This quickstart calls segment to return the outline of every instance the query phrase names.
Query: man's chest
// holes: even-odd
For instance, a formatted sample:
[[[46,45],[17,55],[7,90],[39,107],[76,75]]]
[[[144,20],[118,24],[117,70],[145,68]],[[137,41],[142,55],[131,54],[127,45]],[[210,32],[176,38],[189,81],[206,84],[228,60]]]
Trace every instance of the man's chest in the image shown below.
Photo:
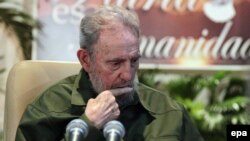
[[[138,108],[133,108],[126,110],[128,111],[123,111],[119,119],[123,124],[126,130],[126,133],[123,139],[123,141],[158,141],[156,140],[163,141],[178,141],[179,139],[179,129],[181,129],[180,125],[181,120],[178,115],[172,115],[168,116],[168,115],[157,116],[153,116],[147,111],[143,108],[140,108],[136,107]]]

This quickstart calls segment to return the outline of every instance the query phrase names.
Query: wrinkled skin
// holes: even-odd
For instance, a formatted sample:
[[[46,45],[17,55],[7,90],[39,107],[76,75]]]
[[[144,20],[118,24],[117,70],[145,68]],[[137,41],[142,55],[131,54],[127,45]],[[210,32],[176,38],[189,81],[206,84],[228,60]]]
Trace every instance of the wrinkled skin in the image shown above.
[[[137,69],[138,70],[140,54],[139,49],[139,39],[135,36],[132,33],[129,29],[118,22],[113,24],[113,25],[102,30],[99,37],[98,41],[93,45],[94,49],[94,59],[89,56],[88,52],[84,49],[79,49],[77,54],[81,64],[88,73],[93,86],[96,91],[98,95],[95,99],[91,99],[88,101],[85,113],[88,119],[92,122],[94,126],[98,128],[102,128],[105,123],[118,118],[120,114],[119,107],[120,103],[125,103],[131,101],[134,93],[133,83]]]

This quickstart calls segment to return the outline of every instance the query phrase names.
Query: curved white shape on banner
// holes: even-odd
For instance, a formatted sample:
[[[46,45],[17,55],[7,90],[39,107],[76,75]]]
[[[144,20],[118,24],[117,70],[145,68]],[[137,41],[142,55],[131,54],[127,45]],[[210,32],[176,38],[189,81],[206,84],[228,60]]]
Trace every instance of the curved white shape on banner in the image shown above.
[[[145,51],[147,46],[147,38],[144,36],[143,35],[140,39],[140,44],[139,49],[140,47],[140,53],[143,54],[144,54]]]
[[[117,6],[122,6],[124,2],[124,0],[117,0],[116,3]]]
[[[204,5],[203,10],[206,16],[211,20],[216,23],[223,23],[228,21],[232,19],[236,14],[235,9],[233,5],[233,0],[213,0],[206,2]],[[219,2],[220,1],[222,2]]]
[[[136,5],[137,0],[129,0],[128,3],[128,8],[130,9],[134,9],[135,7],[135,3]]]
[[[246,58],[250,56],[250,52],[249,50],[248,52],[249,52],[247,55],[247,51],[249,49],[250,45],[250,39],[248,39],[242,46],[240,50],[240,55],[242,58],[243,59],[248,59]]]
[[[187,9],[190,11],[194,11],[195,3],[196,5],[197,0],[189,0],[187,5]]]
[[[150,9],[153,5],[155,1],[153,0],[147,0],[147,2],[143,5],[142,9],[145,11],[151,10]]]
[[[152,53],[154,49],[156,43],[156,39],[152,36],[149,36],[148,39],[147,48],[145,52],[145,56],[148,58],[152,58],[153,57],[153,53]]]
[[[168,0],[162,0],[161,7],[162,10],[165,11],[167,10],[167,7],[170,1]]]

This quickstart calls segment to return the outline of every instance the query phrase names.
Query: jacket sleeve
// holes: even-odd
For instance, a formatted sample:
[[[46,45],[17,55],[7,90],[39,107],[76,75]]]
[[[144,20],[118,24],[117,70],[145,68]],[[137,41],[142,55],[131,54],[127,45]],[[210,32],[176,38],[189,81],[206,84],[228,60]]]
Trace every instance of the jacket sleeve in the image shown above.
[[[26,140],[20,128],[17,128],[16,135],[16,139],[14,140],[19,141],[26,141]]]
[[[17,129],[16,137],[16,141],[55,141],[64,140],[66,136],[66,127],[68,123],[72,120],[76,118],[79,118],[83,120],[88,124],[89,131],[88,135],[85,140],[87,141],[100,140],[104,140],[102,133],[96,128],[95,128],[85,115],[86,114],[82,114],[80,117],[78,116],[67,115],[64,113],[47,113],[40,110],[33,105],[29,105],[24,113],[22,118]]]
[[[201,135],[198,130],[192,122],[187,112],[183,106],[183,121],[182,136],[182,141],[204,141],[203,137]]]
[[[52,117],[51,115],[48,115],[37,108],[31,105],[29,105],[24,113],[22,118],[17,129],[16,136],[16,141],[56,141],[60,140],[64,137],[65,127],[68,120],[63,118]]]

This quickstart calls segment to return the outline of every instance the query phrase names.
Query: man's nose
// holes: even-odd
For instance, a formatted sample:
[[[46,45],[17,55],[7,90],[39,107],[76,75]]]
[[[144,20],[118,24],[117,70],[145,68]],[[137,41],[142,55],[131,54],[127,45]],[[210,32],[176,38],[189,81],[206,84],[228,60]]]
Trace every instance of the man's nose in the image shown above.
[[[123,68],[124,69],[120,71],[122,71],[121,76],[122,79],[126,81],[131,81],[133,78],[133,74],[134,70],[133,66],[132,68],[130,64],[125,64],[127,65]]]

